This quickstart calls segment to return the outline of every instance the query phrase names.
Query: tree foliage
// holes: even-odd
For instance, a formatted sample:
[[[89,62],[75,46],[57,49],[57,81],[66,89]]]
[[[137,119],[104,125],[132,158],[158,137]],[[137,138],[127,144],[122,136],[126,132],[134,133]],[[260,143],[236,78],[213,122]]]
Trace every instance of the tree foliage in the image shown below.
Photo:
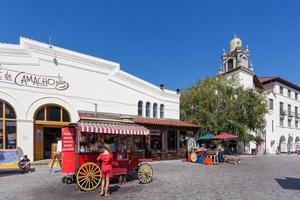
[[[229,132],[237,135],[244,140],[249,140],[249,131],[259,132],[263,130],[266,124],[265,115],[267,112],[267,102],[263,92],[257,89],[245,88],[239,84],[238,78],[233,77],[228,79],[223,76],[219,76],[211,78],[207,78],[198,82],[194,85],[184,90],[181,96],[181,119],[193,123],[198,124],[201,126],[200,130],[202,133],[209,132],[216,134],[222,132]]]

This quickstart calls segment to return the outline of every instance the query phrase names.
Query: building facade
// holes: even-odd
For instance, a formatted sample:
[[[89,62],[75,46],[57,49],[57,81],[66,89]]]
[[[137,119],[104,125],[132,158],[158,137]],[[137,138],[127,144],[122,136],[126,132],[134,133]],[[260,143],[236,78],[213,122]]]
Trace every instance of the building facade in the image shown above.
[[[84,111],[98,113],[117,113],[123,116],[136,116],[150,118],[179,120],[179,102],[180,96],[179,92],[167,90],[160,86],[156,86],[125,72],[120,69],[120,65],[117,63],[65,49],[21,37],[19,44],[0,44],[0,144],[1,162],[10,162],[16,152],[20,155],[27,154],[31,160],[36,160],[48,158],[51,150],[51,143],[55,143],[60,134],[61,128],[66,126],[70,123],[77,123],[81,118],[80,114]]]
[[[227,77],[238,76],[241,84],[247,87],[253,88],[257,87],[265,91],[266,98],[269,104],[269,110],[265,117],[266,119],[266,126],[262,137],[265,141],[261,146],[259,153],[269,153],[274,154],[277,152],[281,152],[285,153],[294,152],[300,147],[300,131],[299,120],[300,116],[297,109],[300,107],[300,99],[297,97],[300,92],[300,87],[290,82],[279,77],[267,76],[269,77],[258,77],[255,72],[251,64],[249,56],[250,56],[250,52],[248,48],[243,48],[241,39],[235,37],[230,41],[228,53],[224,50],[221,57],[223,65],[219,72]],[[251,149],[256,148],[254,143],[250,143],[246,153],[249,153]],[[251,133],[255,135],[257,133]]]

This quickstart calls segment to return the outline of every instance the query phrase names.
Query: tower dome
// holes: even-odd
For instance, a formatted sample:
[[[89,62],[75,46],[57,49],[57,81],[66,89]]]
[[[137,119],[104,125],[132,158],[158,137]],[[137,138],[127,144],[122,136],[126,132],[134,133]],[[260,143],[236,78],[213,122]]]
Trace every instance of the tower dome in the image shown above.
[[[235,50],[235,49],[239,47],[239,48],[242,47],[242,43],[241,39],[235,36],[234,37],[230,42],[229,47],[229,52],[231,52]]]

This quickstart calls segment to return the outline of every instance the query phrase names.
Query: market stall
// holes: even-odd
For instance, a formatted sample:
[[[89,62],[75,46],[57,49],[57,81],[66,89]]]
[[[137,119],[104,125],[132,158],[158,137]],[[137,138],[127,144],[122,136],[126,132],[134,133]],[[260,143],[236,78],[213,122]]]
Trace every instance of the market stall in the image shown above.
[[[103,151],[103,147],[104,143],[109,144],[112,150],[114,160],[113,167],[113,176],[121,176],[126,175],[132,172],[137,172],[141,183],[147,183],[151,181],[153,173],[151,165],[144,163],[143,137],[149,135],[150,131],[142,126],[129,123],[112,123],[90,122],[80,122],[74,125],[62,129],[62,166],[63,182],[70,183],[76,181],[79,188],[86,191],[93,190],[99,186],[101,179],[101,167],[97,160],[99,153]]]

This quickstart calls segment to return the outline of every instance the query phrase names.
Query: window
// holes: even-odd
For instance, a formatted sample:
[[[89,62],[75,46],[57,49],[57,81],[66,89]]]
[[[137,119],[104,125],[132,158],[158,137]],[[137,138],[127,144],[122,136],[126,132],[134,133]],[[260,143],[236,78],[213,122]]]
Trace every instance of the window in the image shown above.
[[[291,119],[288,119],[288,127],[291,127]]]
[[[0,100],[0,150],[3,149],[16,149],[16,145],[17,139],[16,141],[17,135],[17,129],[16,114],[13,107],[4,101],[2,100]]]
[[[161,104],[160,107],[160,118],[163,119],[164,117],[164,104]]]
[[[280,94],[283,95],[283,87],[280,86]]]
[[[282,115],[286,114],[284,112],[283,106],[284,106],[283,102],[280,102],[280,114]]]
[[[228,61],[228,71],[232,70],[233,68],[233,60],[231,59],[229,60]]]
[[[272,119],[272,134],[274,131],[274,121]]]
[[[291,116],[291,106],[292,105],[288,104],[288,116]]]
[[[295,92],[295,99],[298,100],[298,93]]]
[[[154,103],[153,106],[153,118],[157,118],[157,103]]]
[[[296,120],[295,123],[295,128],[298,128],[298,120]]]
[[[147,102],[146,105],[146,117],[150,117],[150,110],[151,112],[150,108],[151,106],[150,102]]]
[[[59,106],[55,105],[47,105],[42,107],[36,112],[35,116],[35,120],[38,121],[47,121],[64,122],[68,122],[72,121],[70,119],[69,113],[63,108]]]
[[[138,103],[138,116],[143,116],[143,103],[144,102],[140,101]]]
[[[269,110],[274,110],[274,103],[273,99],[269,99]]]
[[[295,117],[298,118],[298,107],[295,107]]]
[[[288,97],[291,97],[291,90],[288,90]]]
[[[280,118],[280,126],[283,127],[284,125],[284,118]]]

